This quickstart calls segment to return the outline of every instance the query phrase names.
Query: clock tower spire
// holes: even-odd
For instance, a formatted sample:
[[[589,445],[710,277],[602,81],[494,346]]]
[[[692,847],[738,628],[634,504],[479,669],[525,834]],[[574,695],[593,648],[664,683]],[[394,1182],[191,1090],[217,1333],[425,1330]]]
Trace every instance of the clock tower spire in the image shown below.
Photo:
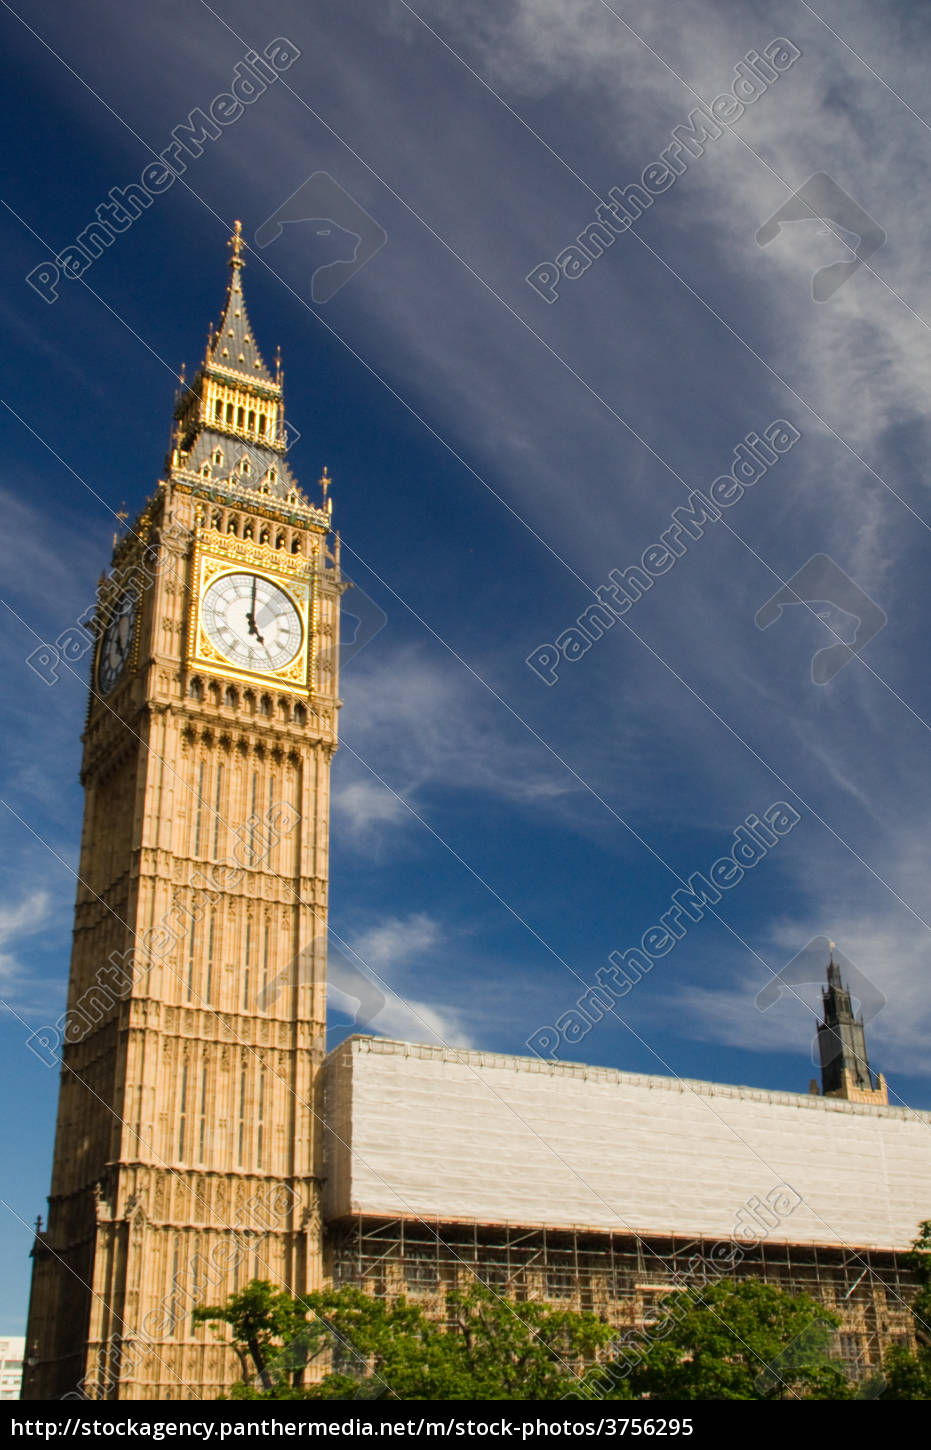
[[[196,1303],[218,1302],[256,1276],[301,1294],[321,1282],[319,1074],[325,1047],[325,967],[330,763],[337,744],[339,596],[342,590],[337,539],[330,534],[332,499],[314,505],[297,484],[286,455],[282,368],[269,371],[258,348],[243,298],[244,243],[238,221],[230,245],[230,276],[223,312],[194,378],[179,393],[166,472],[143,510],[115,545],[111,571],[101,582],[82,768],[85,808],[48,1224],[36,1235],[23,1397],[49,1399],[72,1393],[96,1399],[218,1397],[239,1372],[229,1350],[190,1320]]]

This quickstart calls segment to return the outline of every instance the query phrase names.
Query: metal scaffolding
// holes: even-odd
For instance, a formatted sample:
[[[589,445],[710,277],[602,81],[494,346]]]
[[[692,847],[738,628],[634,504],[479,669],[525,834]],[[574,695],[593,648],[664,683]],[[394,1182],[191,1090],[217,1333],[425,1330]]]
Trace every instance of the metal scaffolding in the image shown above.
[[[620,1329],[639,1329],[648,1323],[659,1300],[674,1290],[729,1279],[758,1279],[791,1292],[809,1294],[842,1319],[833,1350],[852,1376],[861,1378],[880,1367],[883,1353],[892,1344],[914,1345],[909,1305],[917,1284],[913,1275],[894,1251],[799,1244],[762,1239],[746,1243],[659,1235],[642,1236],[583,1230],[399,1217],[389,1219],[359,1214],[328,1226],[328,1265],[334,1288],[351,1283],[382,1299],[404,1296],[420,1301],[431,1314],[445,1318],[445,1295],[452,1289],[465,1290],[477,1282],[512,1300],[548,1302],[563,1308],[594,1312]]]

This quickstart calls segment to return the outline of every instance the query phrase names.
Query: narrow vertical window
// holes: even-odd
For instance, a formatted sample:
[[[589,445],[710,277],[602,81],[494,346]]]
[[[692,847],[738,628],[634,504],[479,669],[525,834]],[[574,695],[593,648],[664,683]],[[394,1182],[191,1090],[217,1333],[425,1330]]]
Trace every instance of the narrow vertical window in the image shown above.
[[[201,1105],[199,1129],[199,1145],[198,1158],[202,1164],[205,1160],[206,1124],[207,1120],[207,1093],[208,1071],[205,1064],[202,1070],[201,1093]]]
[[[192,998],[193,990],[194,964],[195,958],[196,924],[192,919],[190,931],[188,950],[187,993],[188,1000]]]
[[[219,833],[221,821],[220,813],[223,776],[223,764],[218,762],[216,785],[214,830],[213,853],[215,859],[219,853]]]
[[[244,1011],[248,1010],[249,1004],[250,973],[251,961],[251,920],[246,922],[243,985],[243,1000],[242,1005]]]
[[[244,1064],[241,1069],[240,1082],[238,1132],[238,1155],[237,1160],[239,1165],[243,1166],[245,1122],[246,1085],[247,1070]]]
[[[183,1161],[185,1154],[186,1117],[188,1082],[188,1065],[185,1061],[182,1071],[178,1150],[178,1158]]]
[[[256,1168],[260,1170],[263,1166],[264,1113],[265,1097],[265,1072],[263,1067],[259,1074],[259,1086],[256,1129]]]
[[[274,818],[273,813],[276,797],[276,789],[277,783],[274,774],[269,781],[269,791],[268,808],[266,819],[270,824]],[[263,864],[268,869],[274,869],[272,846],[272,838],[270,834],[266,839]]]
[[[255,865],[255,835],[257,814],[258,772],[253,772],[252,781],[250,815],[249,823],[250,829],[249,841],[250,865]]]
[[[215,929],[216,914],[211,912],[208,931],[205,995],[205,1002],[210,1005],[212,998],[213,961],[214,955]]]
[[[173,1255],[172,1278],[171,1317],[171,1333],[178,1334],[183,1328],[183,1317],[178,1310],[178,1294],[180,1271],[178,1236],[175,1234],[175,1243]]]
[[[269,958],[269,946],[270,928],[267,921],[264,930],[263,952],[262,975],[262,1001],[265,1002],[267,998]]]
[[[203,760],[199,763],[198,782],[196,793],[196,817],[194,847],[194,856],[199,855],[201,847],[202,815],[203,803],[204,777],[205,765]]]

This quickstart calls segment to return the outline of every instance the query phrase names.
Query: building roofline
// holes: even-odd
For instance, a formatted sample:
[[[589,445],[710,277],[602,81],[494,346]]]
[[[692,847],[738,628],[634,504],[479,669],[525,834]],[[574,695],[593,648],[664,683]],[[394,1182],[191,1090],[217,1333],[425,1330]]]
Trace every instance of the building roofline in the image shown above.
[[[363,1034],[353,1034],[329,1052],[324,1062],[328,1065],[342,1055],[354,1055],[362,1049],[375,1055],[399,1056],[454,1063],[477,1068],[499,1068],[516,1072],[620,1085],[636,1085],[653,1090],[733,1098],[863,1116],[915,1119],[931,1127],[931,1112],[902,1106],[862,1103],[809,1093],[797,1093],[701,1080],[626,1072],[619,1069],[476,1049],[417,1043]]]

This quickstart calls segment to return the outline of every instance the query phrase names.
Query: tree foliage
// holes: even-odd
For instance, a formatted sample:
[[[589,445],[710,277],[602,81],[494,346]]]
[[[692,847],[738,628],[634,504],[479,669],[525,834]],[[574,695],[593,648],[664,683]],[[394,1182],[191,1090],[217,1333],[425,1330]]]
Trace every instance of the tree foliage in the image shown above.
[[[226,1324],[230,1328],[233,1343],[246,1379],[257,1376],[266,1390],[271,1390],[282,1371],[284,1347],[300,1343],[306,1326],[307,1305],[283,1290],[278,1290],[267,1280],[253,1280],[242,1291],[232,1294],[223,1306],[201,1306],[194,1309],[192,1317],[194,1323]]]
[[[419,1306],[400,1299],[390,1304],[350,1286],[295,1299],[264,1281],[254,1281],[224,1305],[197,1309],[195,1320],[228,1327],[244,1371],[243,1379],[231,1392],[235,1398],[338,1398],[387,1396],[400,1399],[556,1399],[571,1391],[585,1362],[613,1337],[613,1329],[594,1315],[553,1308],[545,1304],[512,1302],[482,1287],[447,1294],[445,1324],[429,1318]],[[326,1351],[330,1353],[330,1372],[316,1383],[299,1383],[307,1366]]]
[[[884,1387],[879,1398],[886,1400],[931,1400],[931,1219],[919,1224],[919,1232],[905,1261],[918,1277],[919,1288],[911,1307],[914,1331],[917,1347],[915,1351],[899,1345],[891,1347],[886,1353],[883,1363]]]
[[[235,1347],[244,1374],[230,1392],[234,1398],[388,1398],[419,1400],[543,1400],[560,1398],[654,1400],[850,1399],[854,1397],[931,1400],[931,1223],[923,1223],[909,1260],[919,1275],[920,1287],[914,1306],[918,1352],[895,1346],[886,1353],[882,1380],[858,1388],[828,1352],[840,1320],[814,1299],[753,1280],[696,1285],[666,1295],[648,1322],[619,1341],[615,1330],[596,1315],[506,1299],[481,1286],[447,1294],[443,1321],[430,1317],[418,1303],[379,1300],[351,1286],[295,1298],[264,1280],[253,1281],[223,1305],[197,1308],[194,1322],[208,1322]]]
[[[795,1398],[848,1399],[856,1393],[839,1364],[830,1359],[828,1351],[839,1319],[807,1294],[793,1294],[755,1279],[691,1287],[668,1295],[657,1306],[655,1320],[629,1336],[614,1361],[594,1372],[586,1382],[599,1385],[607,1399],[715,1400],[761,1400]]]

